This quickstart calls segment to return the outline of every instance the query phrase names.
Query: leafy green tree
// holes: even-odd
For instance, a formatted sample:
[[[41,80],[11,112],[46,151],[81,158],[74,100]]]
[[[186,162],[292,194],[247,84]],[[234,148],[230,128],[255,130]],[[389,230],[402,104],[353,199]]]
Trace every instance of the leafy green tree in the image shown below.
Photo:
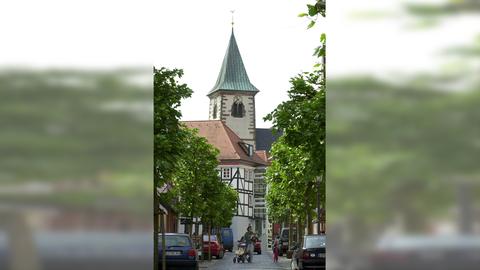
[[[183,76],[183,71],[178,69],[169,70],[163,67],[159,69],[154,68],[154,151],[154,192],[153,190],[154,203],[153,207],[154,211],[154,261],[155,267],[158,267],[158,233],[159,205],[160,199],[156,189],[161,187],[170,179],[176,169],[175,165],[179,157],[183,144],[181,143],[184,136],[179,124],[181,114],[178,108],[182,99],[189,97],[193,91],[185,84],[180,84],[177,80]],[[165,252],[163,252],[162,268],[166,270],[165,259]],[[162,234],[162,240],[163,250],[165,250],[164,236]]]
[[[321,63],[315,64],[312,72],[303,72],[290,80],[292,85],[288,93],[289,100],[281,103],[274,111],[267,115],[264,119],[273,122],[274,130],[284,133],[274,145],[271,152],[273,159],[272,164],[267,170],[267,180],[270,187],[266,196],[269,216],[275,220],[285,219],[287,211],[290,217],[299,221],[309,217],[316,205],[318,209],[317,218],[320,222],[320,207],[325,208],[325,130],[326,56],[326,37],[323,33],[320,38],[320,45],[314,51],[314,56],[320,57]],[[313,4],[307,4],[308,13],[300,13],[298,17],[307,17],[310,21],[307,28],[313,28],[319,16],[325,17],[325,11],[326,1],[318,0]]]
[[[282,138],[281,142],[289,147],[288,149],[292,151],[297,148],[302,150],[301,152],[305,163],[302,169],[297,172],[302,174],[306,178],[312,181],[324,174],[325,168],[325,88],[323,84],[319,83],[321,75],[321,71],[315,71],[308,73],[303,73],[291,79],[292,88],[288,91],[289,100],[282,103],[271,113],[264,118],[267,120],[271,120],[275,129],[283,132]],[[325,181],[323,181],[318,191],[324,195]],[[269,170],[275,170],[276,166],[272,166]],[[324,197],[322,194],[322,205],[324,205]]]
[[[175,206],[181,215],[190,218],[202,216],[209,207],[209,195],[215,191],[216,187],[219,183],[219,178],[216,169],[219,161],[215,158],[218,154],[218,150],[208,143],[205,138],[199,136],[196,130],[185,128],[182,129],[186,135],[182,143],[184,149],[179,157],[177,169],[172,178],[172,191],[170,195],[176,200]],[[189,233],[193,232],[190,226]],[[214,199],[217,197],[213,194]]]
[[[236,205],[237,193],[219,178],[217,169],[218,163],[217,157],[220,152],[210,144],[204,137],[198,136],[198,130],[182,127],[183,137],[181,144],[183,147],[182,151],[177,160],[171,183],[172,187],[171,191],[165,196],[168,201],[174,202],[174,206],[179,213],[191,220],[195,217],[200,217],[202,223],[210,233],[212,227],[218,227],[227,225],[232,219]],[[188,230],[190,234],[194,231],[190,222]],[[212,256],[209,251],[209,258]]]
[[[154,69],[154,151],[155,187],[161,187],[170,177],[176,169],[175,164],[181,152],[183,145],[181,144],[183,135],[179,123],[181,113],[178,109],[183,99],[191,96],[192,90],[185,84],[180,84],[177,80],[183,76],[183,71],[178,69],[169,70],[163,67],[159,69]]]
[[[221,181],[218,176],[211,179],[214,181],[208,182],[203,193],[203,198],[206,203],[206,207],[202,213],[201,218],[204,229],[206,228],[208,233],[208,240],[210,243],[210,239],[212,228],[216,228],[217,238],[221,227],[229,225],[234,214],[238,195],[237,192],[225,183]],[[211,260],[211,250],[209,244],[208,259]]]
[[[302,148],[296,148],[290,147],[284,143],[284,137],[281,137],[273,146],[271,152],[273,160],[271,165],[267,171],[266,178],[269,187],[266,199],[269,217],[276,221],[286,220],[287,214],[295,220],[299,222],[305,219],[313,210],[315,206],[316,191],[314,178],[310,175],[305,174],[305,170],[309,163],[308,157]]]

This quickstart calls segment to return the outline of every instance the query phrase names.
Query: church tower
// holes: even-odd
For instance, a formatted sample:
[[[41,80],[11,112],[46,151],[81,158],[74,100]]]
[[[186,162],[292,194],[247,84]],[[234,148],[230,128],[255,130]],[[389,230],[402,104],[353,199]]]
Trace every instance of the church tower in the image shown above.
[[[255,133],[256,129],[255,118],[255,96],[259,91],[250,81],[244,66],[235,38],[232,27],[232,30],[229,42],[216,83],[212,90],[206,95],[210,98],[209,115],[209,120],[221,120],[239,136],[245,143],[250,144],[256,149],[255,142]]]

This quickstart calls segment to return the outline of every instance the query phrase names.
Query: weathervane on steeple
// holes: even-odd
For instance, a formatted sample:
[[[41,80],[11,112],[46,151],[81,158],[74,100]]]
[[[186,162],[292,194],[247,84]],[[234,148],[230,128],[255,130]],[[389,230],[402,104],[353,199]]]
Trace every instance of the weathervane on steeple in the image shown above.
[[[232,29],[234,25],[234,14],[235,10],[231,10],[230,12],[232,13],[232,20],[231,25],[232,23]]]

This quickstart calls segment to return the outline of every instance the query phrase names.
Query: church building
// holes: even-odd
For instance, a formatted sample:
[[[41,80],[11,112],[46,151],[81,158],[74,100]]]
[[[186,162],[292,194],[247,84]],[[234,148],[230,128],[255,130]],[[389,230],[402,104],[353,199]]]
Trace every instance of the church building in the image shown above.
[[[276,138],[269,129],[256,129],[255,96],[260,92],[250,81],[243,63],[232,27],[230,39],[220,70],[218,77],[214,86],[207,95],[210,100],[209,107],[209,120],[199,121],[187,121],[183,122],[190,128],[198,129],[199,135],[204,137],[221,152],[218,157],[220,163],[218,168],[221,180],[233,187],[238,193],[236,212],[231,225],[235,241],[239,239],[245,232],[248,225],[252,225],[253,229],[260,234],[265,234],[267,224],[265,204],[266,184],[264,180],[264,173],[269,165],[268,154],[272,144]]]

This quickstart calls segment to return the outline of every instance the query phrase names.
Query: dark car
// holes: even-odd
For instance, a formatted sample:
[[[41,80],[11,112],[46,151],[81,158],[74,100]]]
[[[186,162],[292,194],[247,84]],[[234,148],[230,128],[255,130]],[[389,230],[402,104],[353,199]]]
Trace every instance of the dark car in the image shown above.
[[[165,236],[165,243],[166,248],[165,252],[167,269],[175,269],[179,268],[184,269],[198,269],[199,265],[198,264],[197,250],[193,247],[190,237],[186,234],[172,233],[167,233]],[[159,264],[161,268],[162,262],[163,252],[162,247],[161,236],[160,234],[159,245]]]
[[[326,235],[305,235],[304,238],[303,245],[301,248],[297,247],[292,257],[291,266],[292,264],[292,269],[297,269],[301,270],[306,269],[326,269]]]
[[[455,269],[467,270],[472,269],[480,269],[480,237],[477,235],[399,235],[382,238],[378,243],[375,250],[370,258],[370,265],[369,269],[382,270],[386,270],[409,269],[413,270],[426,269],[444,270]]]
[[[283,256],[284,253],[287,253],[289,246],[289,228],[283,228],[281,231],[280,235],[279,246],[279,256]],[[296,239],[296,228],[293,228],[292,233],[292,239]]]
[[[215,256],[218,260],[219,259],[223,258],[224,254],[224,248],[222,243],[218,240],[216,235],[210,235],[210,248],[211,256]],[[202,255],[206,257],[207,255],[208,257],[209,247],[208,235],[203,235],[203,242]]]

